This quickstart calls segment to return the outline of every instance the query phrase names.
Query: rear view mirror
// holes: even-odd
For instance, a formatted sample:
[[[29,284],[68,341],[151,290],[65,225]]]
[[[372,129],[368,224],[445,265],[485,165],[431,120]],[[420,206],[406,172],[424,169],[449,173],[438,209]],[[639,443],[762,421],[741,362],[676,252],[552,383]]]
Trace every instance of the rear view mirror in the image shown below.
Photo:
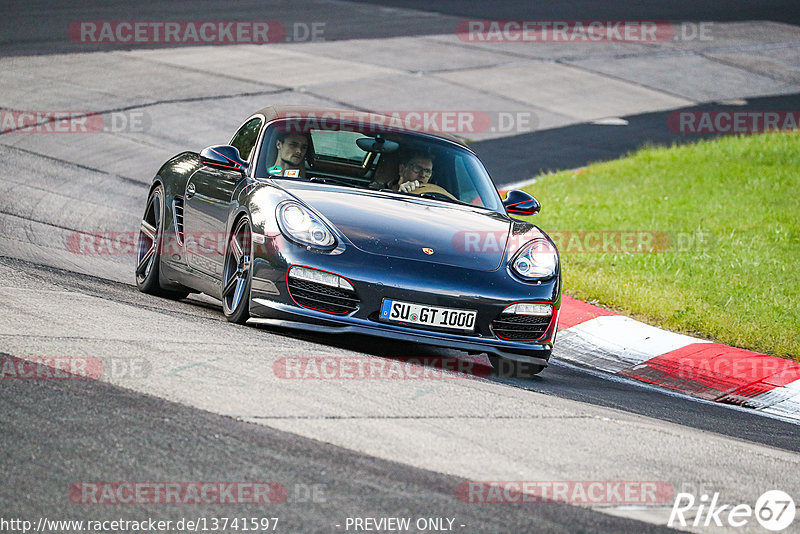
[[[379,134],[374,137],[366,137],[357,139],[356,143],[358,147],[367,152],[382,153],[390,153],[395,151],[399,148],[399,144],[393,141],[385,139]]]
[[[531,195],[523,191],[517,190],[513,190],[508,192],[506,199],[502,202],[508,213],[518,215],[529,216],[537,214],[540,210],[541,206],[537,199]]]

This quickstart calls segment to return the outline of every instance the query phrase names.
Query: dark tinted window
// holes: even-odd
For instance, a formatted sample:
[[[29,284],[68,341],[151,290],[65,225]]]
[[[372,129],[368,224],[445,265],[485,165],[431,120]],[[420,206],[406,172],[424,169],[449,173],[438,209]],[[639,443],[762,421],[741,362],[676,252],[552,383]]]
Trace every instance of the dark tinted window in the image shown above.
[[[262,122],[260,118],[254,118],[243,125],[234,136],[230,144],[238,149],[241,158],[246,161],[248,160],[251,152],[256,142]]]
[[[276,141],[281,134],[306,136],[309,142],[304,171],[306,180],[317,178],[322,182],[384,190],[393,189],[399,174],[399,166],[406,156],[416,153],[429,153],[432,157],[433,171],[428,184],[443,189],[446,195],[427,197],[436,200],[457,202],[485,208],[504,214],[505,209],[495,186],[479,159],[469,150],[456,144],[427,135],[406,131],[376,130],[368,125],[327,123],[325,129],[318,128],[316,123],[311,127],[287,121],[275,121],[266,128],[256,166],[255,177],[278,179],[286,178],[299,179],[297,175],[269,174],[268,169],[275,164],[277,153]],[[375,154],[359,147],[357,141],[361,138],[378,136],[397,145],[396,150]],[[398,192],[398,199],[406,194]]]

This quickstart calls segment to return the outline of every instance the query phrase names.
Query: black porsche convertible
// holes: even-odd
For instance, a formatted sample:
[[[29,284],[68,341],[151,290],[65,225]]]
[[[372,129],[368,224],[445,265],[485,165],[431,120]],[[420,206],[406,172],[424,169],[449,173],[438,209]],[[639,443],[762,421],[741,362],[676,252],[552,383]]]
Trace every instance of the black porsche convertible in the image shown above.
[[[510,191],[503,201],[483,165],[465,143],[453,136],[396,123],[392,118],[354,111],[267,107],[250,116],[227,144],[176,155],[160,168],[151,185],[137,240],[135,276],[140,291],[180,299],[199,291],[221,300],[226,319],[238,323],[250,322],[329,333],[355,333],[453,348],[474,354],[486,353],[495,365],[502,359],[525,363],[537,373],[547,366],[555,339],[561,298],[561,276],[558,252],[552,240],[536,225],[512,217],[534,215],[541,209],[536,199],[523,191]]]

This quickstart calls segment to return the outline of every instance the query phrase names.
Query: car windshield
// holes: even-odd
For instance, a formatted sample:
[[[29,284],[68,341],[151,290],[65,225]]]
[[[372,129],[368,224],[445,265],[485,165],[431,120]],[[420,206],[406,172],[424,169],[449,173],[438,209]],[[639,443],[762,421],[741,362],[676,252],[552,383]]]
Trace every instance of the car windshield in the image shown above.
[[[395,192],[399,195],[410,194],[400,190],[401,170],[419,185],[410,193],[438,201],[471,205],[505,213],[496,188],[481,162],[472,152],[457,144],[428,135],[406,132],[360,129],[351,124],[326,124],[324,128],[305,128],[293,131],[287,121],[276,121],[267,128],[256,166],[255,177],[300,180]]]

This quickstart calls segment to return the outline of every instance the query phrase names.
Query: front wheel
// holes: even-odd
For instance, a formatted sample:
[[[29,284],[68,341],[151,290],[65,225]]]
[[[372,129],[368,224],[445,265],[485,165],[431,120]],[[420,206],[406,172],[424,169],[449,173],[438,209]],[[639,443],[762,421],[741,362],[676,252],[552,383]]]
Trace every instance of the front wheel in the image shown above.
[[[238,220],[228,240],[224,262],[221,293],[223,305],[223,311],[228,321],[244,325],[249,316],[252,252],[252,236],[249,219],[245,216]]]
[[[145,293],[175,299],[182,299],[189,295],[187,291],[172,291],[161,287],[160,280],[160,264],[163,242],[163,235],[165,220],[165,196],[163,186],[159,185],[153,189],[148,199],[144,214],[141,221],[136,243],[136,262],[135,273],[137,289]]]

